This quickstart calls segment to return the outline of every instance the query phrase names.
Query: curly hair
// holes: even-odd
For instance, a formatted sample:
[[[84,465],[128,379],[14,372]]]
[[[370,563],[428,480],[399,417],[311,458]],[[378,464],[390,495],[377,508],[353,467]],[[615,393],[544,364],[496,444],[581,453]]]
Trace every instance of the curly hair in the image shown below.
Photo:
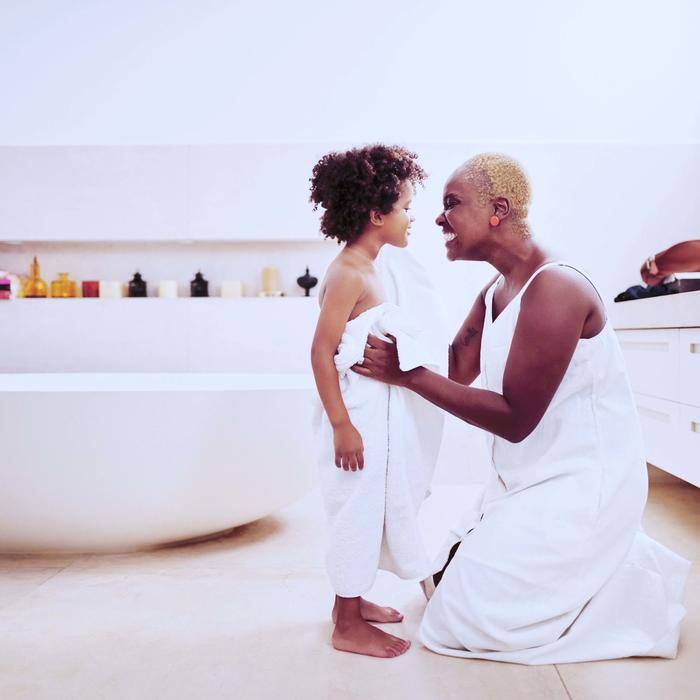
[[[387,215],[400,196],[402,184],[407,181],[413,184],[422,183],[427,173],[416,163],[417,155],[399,146],[376,144],[341,152],[333,152],[323,156],[313,168],[310,199],[314,204],[314,211],[320,205],[324,210],[321,220],[321,230],[325,237],[335,239],[339,242],[352,242],[358,238],[369,221],[370,211],[377,209]]]

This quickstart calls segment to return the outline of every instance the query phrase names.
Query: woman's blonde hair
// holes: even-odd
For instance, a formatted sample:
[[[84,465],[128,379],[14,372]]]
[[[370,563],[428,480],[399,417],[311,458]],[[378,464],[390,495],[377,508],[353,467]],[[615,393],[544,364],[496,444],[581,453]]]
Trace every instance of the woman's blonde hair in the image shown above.
[[[513,217],[513,224],[523,237],[530,237],[530,232],[527,220],[531,196],[531,188],[528,176],[519,162],[507,155],[498,153],[483,153],[474,156],[464,163],[461,169],[464,177],[476,187],[481,203],[485,204],[490,200],[500,197],[508,199]]]

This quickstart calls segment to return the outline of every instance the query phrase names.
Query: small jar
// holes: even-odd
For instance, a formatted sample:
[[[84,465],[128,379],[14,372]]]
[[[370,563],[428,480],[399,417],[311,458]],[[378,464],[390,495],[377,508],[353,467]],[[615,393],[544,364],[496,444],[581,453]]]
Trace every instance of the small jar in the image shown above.
[[[74,298],[76,295],[76,281],[70,280],[67,273],[59,273],[59,278],[51,282],[51,298]]]

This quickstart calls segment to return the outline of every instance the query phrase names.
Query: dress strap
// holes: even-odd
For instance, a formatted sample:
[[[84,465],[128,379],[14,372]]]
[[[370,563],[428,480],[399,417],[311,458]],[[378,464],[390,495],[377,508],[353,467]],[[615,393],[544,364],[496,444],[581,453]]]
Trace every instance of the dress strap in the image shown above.
[[[555,261],[544,264],[536,270],[519,292],[519,296],[523,295],[526,290],[531,283],[540,272],[547,268],[555,265],[560,266],[567,267],[577,272],[585,278],[591,285],[601,301],[601,302],[605,308],[605,303],[597,288],[597,287],[589,275],[577,267],[564,261]]]
[[[486,313],[486,319],[489,326],[493,321],[493,309],[492,311],[494,294],[497,286],[503,275],[499,275],[488,288],[484,296],[484,301]]]
[[[547,263],[546,263],[536,269],[529,279],[526,282],[518,293],[517,297],[522,297],[529,286],[540,273],[546,269],[553,266],[558,265],[568,265],[562,261],[552,261]]]

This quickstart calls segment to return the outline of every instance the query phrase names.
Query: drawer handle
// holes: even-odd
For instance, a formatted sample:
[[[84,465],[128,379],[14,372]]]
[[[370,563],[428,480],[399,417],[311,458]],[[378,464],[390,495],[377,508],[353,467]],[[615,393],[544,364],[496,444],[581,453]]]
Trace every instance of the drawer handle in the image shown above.
[[[700,433],[700,423],[699,423],[695,421],[691,421],[691,428],[690,426],[691,431],[696,433]]]
[[[665,423],[669,423],[671,417],[669,414],[644,407],[638,406],[638,413],[648,417]],[[700,425],[699,428],[700,431]]]
[[[669,343],[665,342],[652,342],[630,341],[624,341],[620,343],[624,347],[635,350],[641,350],[657,352],[668,352],[670,347]]]
[[[693,354],[700,354],[700,343],[697,343],[693,342],[691,343],[690,344],[690,353]]]

